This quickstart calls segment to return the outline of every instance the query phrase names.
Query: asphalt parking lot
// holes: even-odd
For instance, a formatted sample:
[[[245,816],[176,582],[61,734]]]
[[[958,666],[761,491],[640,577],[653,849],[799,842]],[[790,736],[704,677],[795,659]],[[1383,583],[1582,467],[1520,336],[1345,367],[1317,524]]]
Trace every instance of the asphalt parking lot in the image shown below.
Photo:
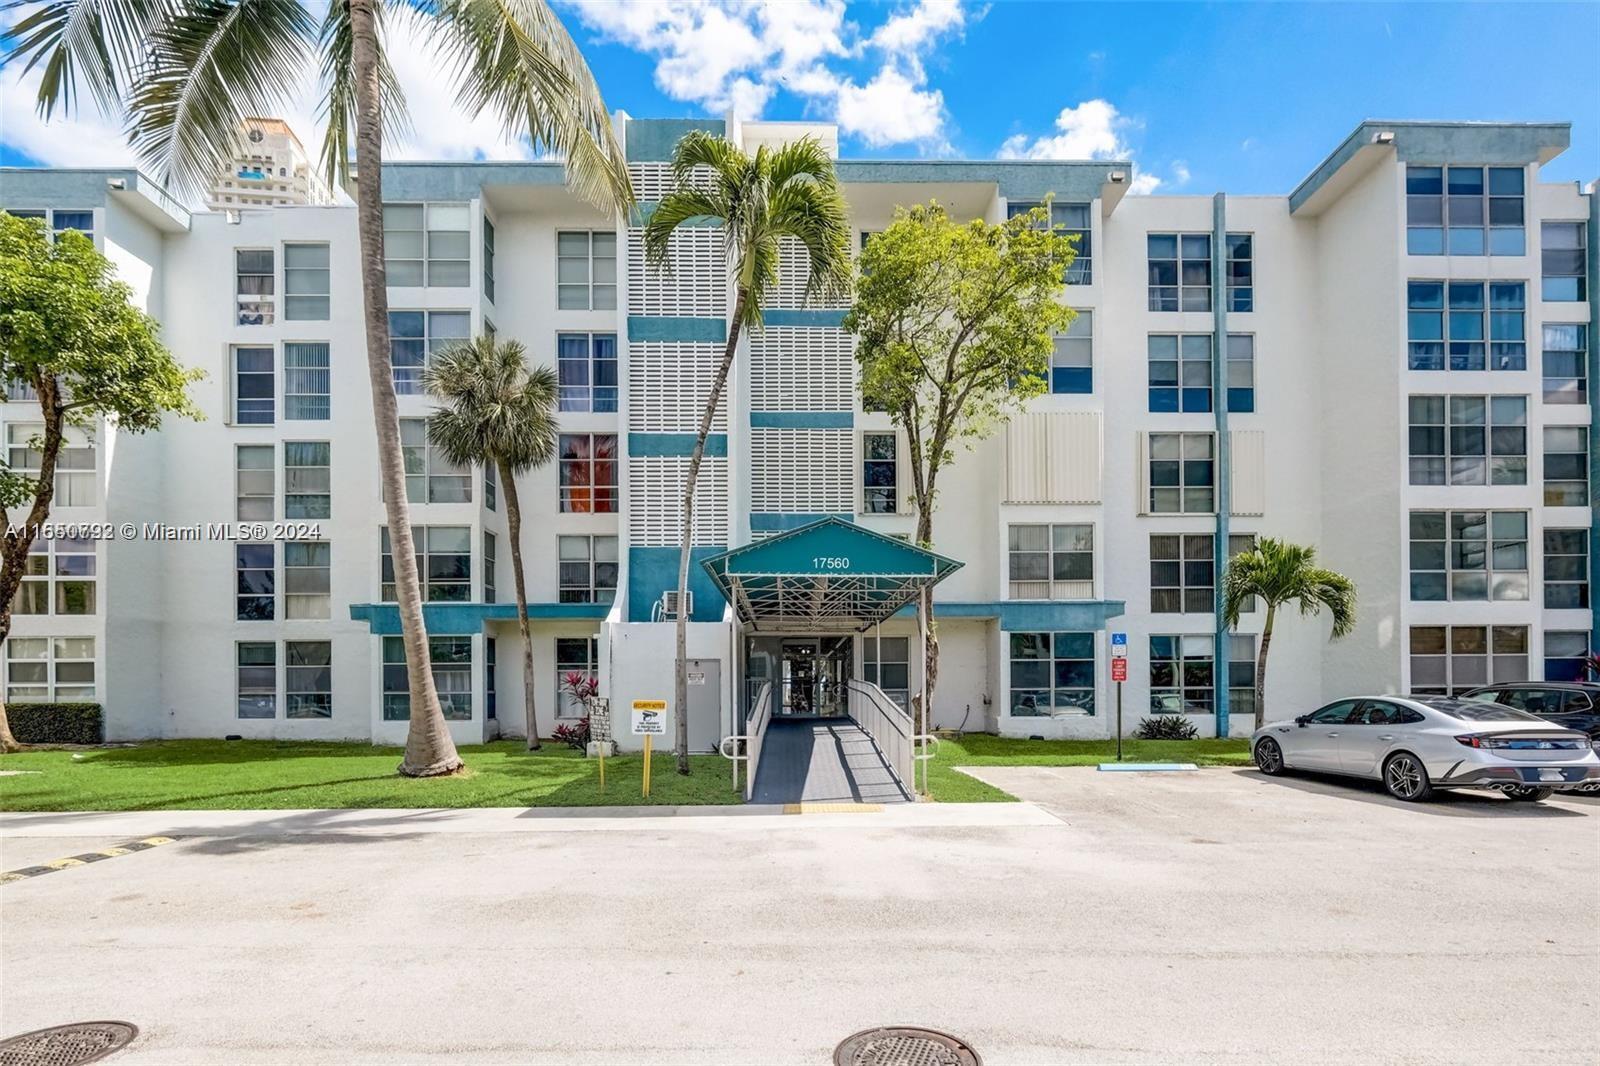
[[[1533,806],[1468,794],[1407,806],[1359,783],[1224,770],[1152,775],[1101,774],[1086,768],[1007,768],[977,772],[1033,804],[922,807],[907,813],[779,816],[750,811],[568,817],[516,812],[205,813],[0,817],[4,867],[166,832],[174,844],[0,886],[0,1027],[6,1034],[76,1019],[125,1018],[144,1032],[116,1063],[372,1062],[825,1063],[842,1037],[873,1024],[922,1023],[962,1035],[994,1064],[1083,1062],[1572,1063],[1600,1061],[1600,799],[1570,799]]]

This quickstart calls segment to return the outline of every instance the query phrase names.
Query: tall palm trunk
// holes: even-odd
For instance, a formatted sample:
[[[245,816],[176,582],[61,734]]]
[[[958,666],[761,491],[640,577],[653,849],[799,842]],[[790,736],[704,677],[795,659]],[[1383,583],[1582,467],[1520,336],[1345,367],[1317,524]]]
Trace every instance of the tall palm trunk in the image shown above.
[[[515,482],[515,474],[506,462],[498,461],[497,468],[506,510],[513,568],[514,584],[522,649],[522,667],[527,744],[527,750],[539,750],[541,746],[537,733],[534,666],[521,547],[521,521],[520,504]]]
[[[691,557],[693,512],[696,482],[714,415],[727,381],[738,343],[749,291],[742,283],[738,288],[724,353],[701,419],[685,480],[682,511],[683,517],[677,591],[675,684],[674,689],[675,747],[677,773],[690,774],[688,751],[689,737],[687,698],[687,614],[685,610]]]
[[[918,622],[924,660],[922,687],[918,702],[919,720],[914,725],[919,733],[931,733],[933,726],[932,697],[938,678],[939,648],[937,628],[933,614],[933,588],[929,584],[921,590],[918,597]],[[915,535],[918,546],[932,550],[932,521],[933,479],[929,479],[926,491],[930,506],[918,508],[918,518]]]
[[[1261,727],[1265,718],[1264,693],[1268,652],[1272,637],[1275,618],[1276,604],[1268,603],[1257,659],[1255,683],[1255,702],[1252,732]]]
[[[421,777],[451,773],[463,767],[441,710],[432,672],[431,657],[423,619],[421,591],[409,515],[391,362],[382,219],[380,86],[374,0],[349,0],[355,95],[358,229],[361,256],[367,354],[383,494],[391,547],[396,593],[409,676],[410,718],[404,757],[398,771],[405,776]]]

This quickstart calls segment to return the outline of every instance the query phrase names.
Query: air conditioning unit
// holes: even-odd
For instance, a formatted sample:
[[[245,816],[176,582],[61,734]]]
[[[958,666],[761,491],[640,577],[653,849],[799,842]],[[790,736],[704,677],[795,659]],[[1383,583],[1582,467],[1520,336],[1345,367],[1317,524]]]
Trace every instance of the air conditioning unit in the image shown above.
[[[676,590],[662,592],[662,594],[657,613],[661,620],[676,620],[679,614],[678,599],[678,594]],[[685,616],[692,616],[694,606],[692,590],[686,594],[686,605]]]

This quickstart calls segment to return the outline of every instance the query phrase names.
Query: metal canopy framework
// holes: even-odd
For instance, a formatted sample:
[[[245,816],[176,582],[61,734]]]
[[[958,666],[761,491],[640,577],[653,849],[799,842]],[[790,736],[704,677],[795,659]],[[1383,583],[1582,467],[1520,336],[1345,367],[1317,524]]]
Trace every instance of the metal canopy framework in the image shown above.
[[[702,565],[746,625],[758,631],[823,632],[861,631],[883,621],[916,599],[920,592],[961,567],[961,563],[838,518],[829,518],[705,559]]]

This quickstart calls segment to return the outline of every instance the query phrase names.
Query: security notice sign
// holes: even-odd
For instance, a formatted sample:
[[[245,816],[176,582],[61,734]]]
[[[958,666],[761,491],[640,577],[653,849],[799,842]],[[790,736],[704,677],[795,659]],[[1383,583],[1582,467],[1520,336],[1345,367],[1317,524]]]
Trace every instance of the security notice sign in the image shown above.
[[[632,732],[636,735],[662,735],[666,734],[667,712],[667,700],[633,700],[632,705]]]

